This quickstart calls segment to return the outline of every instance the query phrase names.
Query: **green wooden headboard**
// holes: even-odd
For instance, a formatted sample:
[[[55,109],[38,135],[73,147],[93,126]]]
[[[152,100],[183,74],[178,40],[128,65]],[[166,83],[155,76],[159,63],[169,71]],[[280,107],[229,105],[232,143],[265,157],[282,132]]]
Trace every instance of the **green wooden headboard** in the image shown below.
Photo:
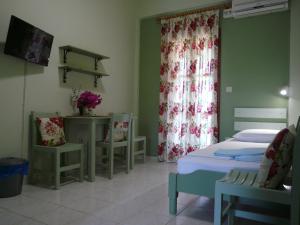
[[[234,129],[235,131],[239,131],[247,129],[276,129],[280,130],[286,127],[287,127],[287,108],[234,108]]]

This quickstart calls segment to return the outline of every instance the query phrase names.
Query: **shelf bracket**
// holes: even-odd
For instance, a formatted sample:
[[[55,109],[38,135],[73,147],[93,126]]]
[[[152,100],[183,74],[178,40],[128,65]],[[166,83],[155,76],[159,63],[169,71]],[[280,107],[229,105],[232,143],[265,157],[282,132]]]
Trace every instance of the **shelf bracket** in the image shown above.
[[[95,76],[94,79],[94,87],[97,88],[98,84],[98,79],[102,78],[102,76],[98,75],[99,76]]]
[[[95,57],[94,60],[94,69],[97,70],[98,68],[98,62],[102,59],[100,58]]]
[[[66,63],[67,63],[67,54],[71,51],[68,49],[63,49],[63,62]]]
[[[71,70],[67,68],[64,68],[63,71],[63,83],[66,83],[67,81],[67,73]]]

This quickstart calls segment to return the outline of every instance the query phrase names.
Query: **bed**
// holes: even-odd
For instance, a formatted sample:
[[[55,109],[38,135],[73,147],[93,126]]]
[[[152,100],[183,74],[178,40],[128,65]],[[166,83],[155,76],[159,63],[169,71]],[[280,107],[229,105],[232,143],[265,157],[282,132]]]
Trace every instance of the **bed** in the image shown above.
[[[224,158],[214,158],[213,153],[219,145],[229,145],[237,140],[230,139],[212,146],[210,146],[204,150],[199,150],[199,152],[192,153],[177,161],[177,173],[169,173],[169,188],[168,192],[169,198],[169,213],[175,215],[177,212],[177,198],[179,193],[181,192],[214,198],[215,181],[221,178],[233,168],[240,168],[257,170],[259,167],[259,162],[244,162],[226,159]],[[265,129],[281,129],[287,126],[287,108],[234,108],[234,130],[238,131],[246,129],[256,129],[260,128]]]

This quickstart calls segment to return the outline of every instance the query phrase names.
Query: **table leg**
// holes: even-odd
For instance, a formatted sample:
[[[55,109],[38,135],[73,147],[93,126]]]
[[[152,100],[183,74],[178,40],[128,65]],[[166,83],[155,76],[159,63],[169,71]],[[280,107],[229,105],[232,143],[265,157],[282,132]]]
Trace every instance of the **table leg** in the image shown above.
[[[64,120],[65,133],[65,137],[67,142],[70,142],[70,138],[71,134],[70,135],[71,131],[71,125],[69,121],[68,120]]]
[[[89,139],[88,158],[89,163],[88,168],[89,181],[94,182],[95,180],[95,156],[96,132],[96,124],[94,120],[92,120],[89,125],[89,129],[90,135]]]

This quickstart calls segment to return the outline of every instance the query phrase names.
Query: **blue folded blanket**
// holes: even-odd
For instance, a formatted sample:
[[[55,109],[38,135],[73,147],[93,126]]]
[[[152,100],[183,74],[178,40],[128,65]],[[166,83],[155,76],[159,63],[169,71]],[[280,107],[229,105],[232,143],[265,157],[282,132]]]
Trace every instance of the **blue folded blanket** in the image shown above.
[[[265,148],[243,148],[241,149],[234,149],[236,150],[230,149],[220,149],[214,152],[214,155],[218,157],[229,157],[233,160],[248,162],[261,162],[264,154],[266,150]]]
[[[233,158],[234,160],[248,162],[256,162],[260,163],[262,160],[264,155],[262,154],[258,155],[253,155],[241,156],[237,156]]]
[[[217,156],[226,157],[224,156],[231,157],[243,156],[256,155],[263,155],[266,150],[265,148],[257,148],[253,149],[242,148],[244,149],[233,150],[225,149],[221,149],[214,152],[214,155]]]

